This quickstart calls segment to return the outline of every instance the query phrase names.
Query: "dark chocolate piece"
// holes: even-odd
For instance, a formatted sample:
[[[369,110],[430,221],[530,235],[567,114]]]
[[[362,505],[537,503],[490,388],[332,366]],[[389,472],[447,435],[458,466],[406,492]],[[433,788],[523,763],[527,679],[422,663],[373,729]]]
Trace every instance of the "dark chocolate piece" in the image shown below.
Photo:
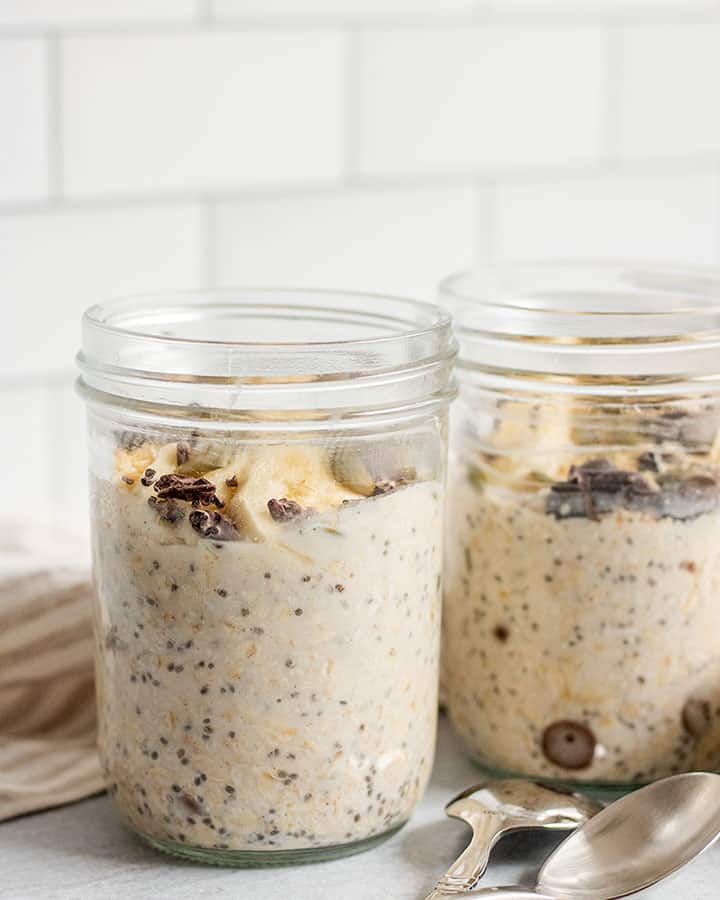
[[[661,496],[660,515],[670,517],[679,520],[691,519],[703,514],[714,511],[720,503],[720,485],[714,476],[707,474],[692,474],[684,477],[680,477],[673,475],[661,476],[658,480],[661,487]]]
[[[217,541],[236,541],[240,539],[237,531],[232,521],[218,512],[196,509],[190,511],[189,520],[193,529],[203,537]]]
[[[565,769],[574,770],[585,768],[591,764],[595,754],[596,740],[591,730],[581,723],[570,720],[562,720],[551,724],[544,731],[542,737],[542,750],[547,759],[552,763]]]
[[[205,478],[197,478],[174,474],[167,474],[160,477],[155,484],[154,489],[161,499],[173,499],[190,501],[194,506],[201,505],[214,505],[222,507],[223,503],[217,496],[215,492],[215,485]]]
[[[571,466],[567,481],[552,484],[546,503],[546,512],[559,518],[584,517],[595,520],[599,519],[600,515],[617,507],[631,509],[652,510],[657,508],[660,494],[639,473],[619,469],[606,459],[593,459],[579,466]]]
[[[649,451],[639,455],[637,458],[638,467],[640,471],[648,471],[656,473],[660,470],[655,452]]]
[[[153,482],[157,471],[151,468],[147,468],[144,473],[141,479],[141,483],[145,486],[150,486]]]

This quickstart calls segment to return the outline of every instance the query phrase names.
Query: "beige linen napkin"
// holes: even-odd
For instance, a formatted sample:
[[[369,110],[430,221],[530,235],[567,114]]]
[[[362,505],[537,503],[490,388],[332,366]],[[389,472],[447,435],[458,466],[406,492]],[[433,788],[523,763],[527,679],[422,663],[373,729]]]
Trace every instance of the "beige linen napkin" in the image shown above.
[[[0,527],[0,820],[80,799],[102,789],[103,782],[96,750],[96,723],[92,659],[91,590],[87,567],[66,562],[78,552],[56,545],[50,548],[29,540],[19,543]]]

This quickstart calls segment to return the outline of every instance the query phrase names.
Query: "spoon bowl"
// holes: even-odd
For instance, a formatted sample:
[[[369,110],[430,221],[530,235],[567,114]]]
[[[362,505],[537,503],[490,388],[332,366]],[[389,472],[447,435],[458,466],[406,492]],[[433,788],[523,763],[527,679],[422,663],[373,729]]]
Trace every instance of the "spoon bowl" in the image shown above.
[[[507,898],[537,898],[548,895],[557,900],[617,900],[652,886],[694,860],[720,836],[720,775],[708,773],[687,773],[663,779],[625,796],[602,810],[563,841],[541,868],[534,891],[517,887],[487,888],[474,891],[469,896]]]
[[[455,797],[444,807],[447,816],[465,821],[474,830],[470,844],[440,880],[430,897],[467,893],[476,885],[486,870],[491,850],[501,837],[510,832],[527,828],[574,829],[600,810],[600,805],[586,797],[557,786],[517,779],[493,779],[471,787]]]

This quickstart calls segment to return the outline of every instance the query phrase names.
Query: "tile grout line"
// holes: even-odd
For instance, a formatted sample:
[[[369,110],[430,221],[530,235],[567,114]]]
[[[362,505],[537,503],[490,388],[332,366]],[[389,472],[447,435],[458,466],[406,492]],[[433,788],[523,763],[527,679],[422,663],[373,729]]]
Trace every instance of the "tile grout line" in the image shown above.
[[[111,212],[121,209],[140,209],[148,207],[170,208],[181,205],[225,202],[233,203],[307,194],[335,194],[354,189],[375,191],[418,190],[442,187],[457,187],[469,181],[488,184],[565,183],[580,180],[602,180],[610,175],[621,177],[671,177],[681,175],[691,176],[715,171],[718,161],[718,152],[711,151],[696,154],[625,157],[614,161],[606,159],[570,164],[523,165],[517,168],[502,168],[442,170],[410,175],[399,173],[377,174],[355,173],[348,178],[311,181],[279,182],[275,185],[214,187],[210,190],[153,192],[68,197],[67,193],[53,201],[0,203],[0,218],[19,217],[60,210],[70,213],[95,212]]]
[[[575,11],[568,5],[558,9],[504,11],[496,5],[480,2],[467,11],[385,15],[381,14],[356,16],[324,14],[264,16],[260,15],[219,15],[214,13],[211,0],[199,0],[194,15],[185,19],[161,19],[100,21],[90,19],[64,26],[47,25],[43,27],[0,25],[0,40],[42,36],[51,26],[63,35],[82,36],[161,34],[190,33],[207,26],[228,32],[263,30],[296,31],[359,29],[408,29],[485,27],[492,26],[515,28],[600,27],[615,25],[636,25],[649,27],[679,24],[709,24],[720,20],[720,4],[685,11],[666,7],[647,12],[642,9],[631,9],[620,12],[587,10]]]
[[[213,4],[213,0],[196,0],[196,14],[197,22],[201,25],[208,25],[212,24],[214,19]]]
[[[603,158],[614,167],[621,165],[622,109],[623,75],[624,71],[624,28],[612,26],[605,29],[605,62],[603,123],[601,141],[601,153]]]
[[[48,186],[50,205],[54,206],[62,196],[63,168],[62,139],[62,56],[61,37],[56,32],[47,35],[47,102],[48,106],[47,117]]]
[[[362,35],[357,31],[348,29],[345,33],[345,63],[344,72],[345,78],[343,102],[345,106],[344,113],[344,149],[343,172],[346,180],[350,180],[358,171],[361,156],[360,145],[363,130],[361,98],[361,77],[364,52]]]

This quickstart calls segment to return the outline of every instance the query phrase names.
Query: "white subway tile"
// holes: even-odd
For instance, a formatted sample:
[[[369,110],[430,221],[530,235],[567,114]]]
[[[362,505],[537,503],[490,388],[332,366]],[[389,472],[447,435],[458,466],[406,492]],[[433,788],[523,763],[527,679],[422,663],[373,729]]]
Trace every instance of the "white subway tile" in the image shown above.
[[[334,179],[340,174],[343,155],[343,36],[332,32],[297,32],[230,34],[210,33],[110,37],[68,38],[65,43],[63,83],[65,187],[71,196],[129,192],[185,191],[273,182]]]
[[[52,443],[48,420],[49,401],[46,390],[40,387],[12,388],[1,387],[0,392],[0,420],[2,424],[2,440],[0,444],[0,469],[2,473],[3,505],[0,511],[0,522],[7,523],[9,515],[14,511],[36,509],[39,517],[51,514],[48,505],[51,494],[49,461]]]
[[[594,181],[564,181],[552,184],[509,185],[497,189],[495,251],[497,259],[608,257],[637,258],[708,263],[716,262],[720,241],[718,179],[712,175],[600,178]]]
[[[179,21],[191,19],[196,14],[197,0],[3,0],[0,4],[0,26],[15,26],[44,28],[91,24],[105,24],[150,21]]]
[[[214,0],[211,7],[217,17],[232,17],[255,16],[269,17],[283,16],[295,18],[309,16],[330,16],[334,18],[362,16],[374,17],[408,13],[429,13],[436,15],[473,10],[474,0],[388,0]]]
[[[36,39],[5,39],[0,45],[0,203],[39,199],[46,196],[48,188],[47,87],[47,56],[44,42]]]
[[[601,135],[604,45],[601,31],[579,27],[534,29],[493,27],[374,31],[364,41],[364,65],[362,79],[360,165],[368,173],[419,172],[565,162],[592,159],[597,155]]]
[[[81,312],[92,303],[127,293],[200,286],[203,261],[200,213],[193,205],[146,207],[108,211],[78,211],[0,216],[0,295],[3,299],[3,327],[14,339],[5,342],[0,360],[0,375],[70,370],[79,344]]]
[[[52,392],[52,400],[56,407],[52,415],[54,445],[51,469],[55,488],[53,494],[54,515],[58,527],[66,533],[87,538],[89,530],[88,489],[88,456],[85,408],[84,401],[76,394],[72,381],[70,377]]]
[[[654,155],[720,151],[720,117],[717,113],[717,97],[720,84],[720,24],[698,24],[632,28],[627,30],[623,44],[623,86],[621,96],[621,150],[628,155],[641,154]]]
[[[444,189],[355,191],[261,200],[223,205],[218,214],[218,278],[223,285],[246,283],[344,288],[403,294],[432,299],[438,279],[450,271],[472,264],[474,253],[474,200],[471,189]]]
[[[533,13],[538,12],[563,12],[584,13],[588,12],[633,14],[639,12],[647,13],[649,17],[655,14],[717,10],[717,0],[495,0],[493,8],[499,12]],[[494,0],[489,0],[491,6]]]

